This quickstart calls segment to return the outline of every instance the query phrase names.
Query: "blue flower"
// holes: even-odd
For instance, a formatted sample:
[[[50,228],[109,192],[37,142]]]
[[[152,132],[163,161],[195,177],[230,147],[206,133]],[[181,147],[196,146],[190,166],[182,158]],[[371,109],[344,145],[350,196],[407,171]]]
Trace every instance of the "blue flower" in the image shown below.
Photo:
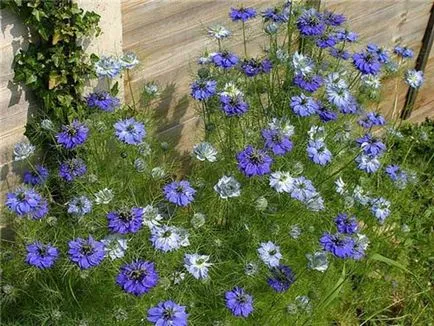
[[[408,70],[405,75],[405,80],[408,85],[413,88],[420,88],[424,82],[424,75],[422,71],[417,71],[413,69],[409,70]]]
[[[300,201],[305,202],[306,202],[312,198],[317,194],[316,190],[311,181],[307,179],[303,176],[295,178],[294,178],[293,182],[293,186],[291,194],[291,197]]]
[[[141,296],[146,293],[147,293],[158,284],[159,278],[157,271],[156,271],[154,263],[147,261],[137,260],[131,263],[122,265],[118,274],[116,278],[116,284],[120,286],[126,293],[132,294],[136,296]]]
[[[294,283],[295,279],[295,276],[292,270],[289,266],[284,265],[280,265],[276,267],[273,267],[271,270],[272,277],[268,278],[267,283],[277,292],[284,292],[288,290],[290,286]]]
[[[312,93],[319,89],[322,85],[323,84],[323,80],[321,76],[312,74],[306,75],[304,75],[300,73],[299,73],[294,76],[293,81],[294,84],[304,90]]]
[[[87,239],[77,238],[73,240],[69,241],[68,246],[69,248],[68,253],[71,261],[77,264],[82,270],[91,268],[100,264],[105,256],[105,248],[103,242],[94,240],[90,235]]]
[[[216,94],[217,82],[213,80],[198,80],[194,82],[193,82],[191,86],[191,96],[195,99],[199,101],[203,101],[208,99],[214,95]]]
[[[73,149],[78,146],[84,143],[88,136],[89,128],[82,123],[75,119],[70,125],[66,125],[62,126],[62,131],[56,135],[56,139],[58,143],[67,149]]]
[[[97,92],[89,94],[86,98],[86,102],[88,107],[94,109],[92,108],[97,108],[103,111],[108,112],[113,112],[116,108],[120,106],[120,101],[118,98],[111,96],[108,92],[102,91],[98,92]]]
[[[186,206],[190,204],[194,199],[194,195],[196,194],[196,190],[192,188],[188,181],[183,180],[181,181],[175,181],[169,184],[165,185],[163,189],[165,197],[168,201],[178,206]]]
[[[267,154],[265,150],[259,150],[254,148],[249,144],[245,149],[237,154],[236,157],[238,164],[238,168],[242,173],[248,177],[265,175],[271,172],[272,158]]]
[[[356,158],[355,160],[358,165],[357,167],[361,170],[362,170],[368,173],[375,173],[379,168],[381,164],[377,157],[374,157],[369,155],[363,154],[359,154]]]
[[[323,166],[331,162],[332,155],[331,153],[327,148],[324,142],[320,140],[310,140],[308,144],[307,149],[308,156],[313,162],[322,166]]]
[[[322,103],[318,102],[319,107],[317,110],[317,112],[322,122],[327,122],[336,120],[338,116],[336,115],[338,114],[330,110],[325,106]]]
[[[272,64],[270,60],[266,58],[261,61],[260,61],[256,59],[244,59],[241,65],[241,68],[247,77],[254,77],[259,74],[262,73],[268,73],[270,72],[272,68]]]
[[[331,11],[327,10],[325,10],[323,14],[323,19],[325,24],[329,26],[339,26],[343,24],[346,20],[345,16],[341,14],[336,14]]]
[[[113,233],[125,234],[132,233],[137,233],[141,228],[143,224],[143,208],[134,207],[130,209],[124,209],[117,211],[112,211],[107,214],[108,226],[109,230]]]
[[[145,128],[143,124],[137,121],[133,118],[128,118],[130,119],[121,120],[114,124],[115,132],[116,137],[121,141],[127,144],[136,145],[140,144],[143,140],[146,134]]]
[[[92,201],[90,200],[85,196],[78,196],[80,197],[76,197],[69,201],[68,206],[68,210],[66,211],[70,214],[80,217],[82,217],[87,214],[92,210]]]
[[[188,234],[185,230],[181,229],[171,226],[164,225],[160,227],[154,226],[151,230],[151,236],[150,240],[153,245],[155,249],[160,250],[164,252],[168,252],[173,251],[178,249],[182,246],[187,246],[189,243],[188,238]]]
[[[397,46],[394,49],[394,53],[401,57],[405,59],[409,58],[413,58],[414,54],[413,50],[409,48],[405,47]]]
[[[232,68],[233,67],[237,65],[239,61],[239,59],[235,54],[225,51],[223,52],[218,52],[213,54],[212,57],[212,61],[216,67],[220,67],[226,69]]]
[[[299,95],[301,96],[295,96],[291,97],[290,107],[296,115],[303,117],[312,116],[310,115],[316,114],[319,107],[318,103],[311,97],[307,97],[303,94]]]
[[[336,38],[341,42],[350,42],[348,43],[356,42],[358,39],[358,35],[357,33],[346,30],[338,30],[335,34]]]
[[[122,68],[122,66],[120,62],[114,57],[108,57],[102,56],[98,62],[96,62],[95,66],[95,70],[98,77],[102,78],[103,77],[113,78],[117,76],[120,72]]]
[[[386,146],[379,140],[373,137],[371,134],[368,133],[361,137],[357,139],[356,138],[356,142],[361,148],[365,154],[374,157],[381,155],[386,149]]]
[[[36,242],[31,243],[26,246],[27,255],[25,260],[27,264],[34,266],[40,269],[47,269],[52,267],[58,258],[59,254],[59,250],[55,247],[54,247],[49,244],[44,244],[38,241],[34,241]]]
[[[389,56],[388,52],[384,49],[376,45],[376,44],[371,43],[367,45],[367,51],[371,53],[376,54],[378,57],[378,61],[383,64],[389,62]]]
[[[282,255],[280,252],[280,247],[276,245],[273,242],[269,241],[265,243],[261,243],[260,246],[257,250],[259,255],[261,259],[267,266],[271,267],[275,267],[279,266]]]
[[[229,117],[236,116],[240,116],[247,112],[249,108],[249,105],[245,101],[241,95],[236,96],[222,95],[220,97],[220,106],[223,112]]]
[[[23,179],[24,183],[32,186],[44,184],[48,178],[49,174],[48,169],[45,167],[41,165],[36,165],[35,167],[35,171],[26,171],[24,174]]]
[[[316,46],[320,48],[330,48],[336,45],[337,41],[336,37],[334,35],[330,34],[323,34],[316,39]]]
[[[18,188],[15,192],[7,193],[6,198],[5,204],[8,209],[13,212],[17,215],[21,217],[26,216],[34,220],[38,220],[45,216],[48,212],[48,204],[46,200],[37,192],[34,189]]]
[[[339,214],[338,214],[335,220],[336,226],[339,233],[349,234],[353,234],[357,232],[358,230],[358,225],[357,221],[355,217],[351,217],[346,214],[342,213],[341,213]]]
[[[135,53],[130,52],[125,54],[119,59],[120,66],[121,64],[122,69],[129,69],[127,70],[134,68],[139,62],[139,61]]]
[[[390,202],[385,199],[381,197],[376,199],[371,200],[371,211],[380,223],[383,223],[385,219],[389,216],[391,212],[390,209]]]
[[[354,240],[350,237],[339,233],[334,235],[329,233],[324,233],[320,239],[320,243],[325,251],[332,253],[335,256],[339,258],[350,258],[353,254],[355,244]]]
[[[86,173],[87,169],[87,168],[83,160],[79,158],[75,158],[64,161],[60,166],[59,169],[59,174],[62,179],[66,181],[70,182],[77,178],[82,176]]]
[[[188,322],[188,315],[185,310],[187,308],[184,306],[180,306],[173,301],[169,300],[167,301],[161,302],[156,306],[149,309],[147,316],[147,320],[157,326],[187,326]]]
[[[350,53],[347,51],[343,49],[338,49],[334,47],[331,47],[329,50],[330,55],[336,58],[344,60],[348,60],[350,57]]]
[[[288,11],[284,9],[283,10],[279,10],[279,8],[268,8],[261,13],[261,14],[265,22],[271,21],[279,24],[284,23],[288,21]]]
[[[238,8],[231,8],[231,10],[229,14],[229,16],[234,22],[239,21],[245,22],[256,17],[256,10],[253,8],[249,7],[245,8],[246,7],[242,7]]]
[[[356,68],[363,74],[370,74],[374,75],[378,74],[381,68],[381,63],[380,63],[378,55],[374,53],[367,51],[363,51],[365,52],[355,53],[353,56],[353,63]]]
[[[279,130],[273,129],[263,129],[262,132],[262,136],[265,142],[265,147],[270,150],[276,155],[283,155],[291,151],[293,147],[293,145],[290,139],[282,134]]]
[[[249,294],[242,288],[238,287],[234,287],[231,291],[227,291],[225,294],[226,307],[231,311],[234,316],[239,317],[247,317],[254,311],[253,304],[253,297]]]
[[[369,129],[373,127],[374,126],[382,126],[386,124],[386,121],[384,117],[380,114],[376,112],[368,112],[365,117],[359,120],[358,124],[364,128]]]
[[[319,12],[312,8],[308,10],[304,10],[300,16],[297,21],[297,27],[300,32],[301,36],[317,36],[322,34],[325,30],[325,26],[323,18]]]

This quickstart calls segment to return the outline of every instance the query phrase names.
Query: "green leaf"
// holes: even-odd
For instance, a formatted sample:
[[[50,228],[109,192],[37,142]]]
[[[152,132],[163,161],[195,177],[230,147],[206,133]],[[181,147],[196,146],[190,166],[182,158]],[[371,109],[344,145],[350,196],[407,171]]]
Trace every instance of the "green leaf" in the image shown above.
[[[116,82],[110,90],[110,94],[113,96],[116,96],[119,92],[119,82]]]

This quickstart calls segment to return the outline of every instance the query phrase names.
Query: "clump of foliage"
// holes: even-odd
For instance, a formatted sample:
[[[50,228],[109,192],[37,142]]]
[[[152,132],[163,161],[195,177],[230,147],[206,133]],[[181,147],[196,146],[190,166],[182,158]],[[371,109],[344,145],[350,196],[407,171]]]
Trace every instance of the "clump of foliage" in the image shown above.
[[[2,249],[2,315],[4,323],[82,325],[117,324],[227,325],[384,324],[395,322],[428,324],[433,311],[430,241],[432,237],[432,177],[427,174],[432,157],[414,154],[415,143],[406,140],[421,129],[410,128],[411,136],[373,109],[382,98],[381,85],[387,78],[400,78],[407,69],[407,59],[412,56],[412,50],[397,46],[393,53],[370,43],[364,51],[356,50],[357,34],[348,30],[344,16],[286,3],[263,11],[264,51],[254,57],[249,56],[246,37],[252,19],[259,19],[256,8],[232,8],[229,15],[244,41],[242,49],[226,48],[226,39],[233,33],[221,25],[209,28],[209,35],[216,40],[215,47],[200,57],[198,73],[191,86],[191,95],[196,101],[205,126],[205,137],[193,147],[191,170],[186,174],[179,172],[172,152],[153,138],[150,104],[144,112],[134,103],[132,107],[120,104],[112,92],[96,92],[86,96],[86,117],[55,125],[42,120],[37,129],[59,149],[59,158],[49,167],[31,157],[36,147],[18,143],[14,156],[33,167],[23,176],[24,186],[8,194],[6,204],[17,238]],[[128,54],[120,58],[101,58],[95,65],[96,74],[107,81],[138,63],[134,55]],[[411,87],[420,87],[424,79],[420,73],[409,70],[404,77]],[[149,83],[144,96],[147,103],[155,103],[156,88]]]

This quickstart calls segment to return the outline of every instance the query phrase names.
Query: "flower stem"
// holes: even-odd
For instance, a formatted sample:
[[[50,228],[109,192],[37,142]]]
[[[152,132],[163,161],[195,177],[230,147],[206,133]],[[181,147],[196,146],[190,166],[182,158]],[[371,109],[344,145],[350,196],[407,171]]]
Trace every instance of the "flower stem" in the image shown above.
[[[242,27],[243,37],[244,53],[244,54],[247,59],[247,47],[246,36],[245,27],[245,23],[246,22],[242,21]]]
[[[131,81],[130,77],[129,70],[126,70],[127,78],[127,82],[129,86],[129,90],[131,95],[131,98],[133,103],[134,111],[138,112],[137,111],[137,109],[136,102],[134,96],[134,94],[132,88]]]

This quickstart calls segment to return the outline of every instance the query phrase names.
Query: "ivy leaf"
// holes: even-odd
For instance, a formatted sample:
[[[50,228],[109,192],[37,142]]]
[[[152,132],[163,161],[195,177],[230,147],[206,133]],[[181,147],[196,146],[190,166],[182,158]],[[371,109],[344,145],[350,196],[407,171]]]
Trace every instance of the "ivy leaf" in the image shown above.
[[[50,89],[50,90],[55,88],[60,84],[64,78],[55,72],[50,72],[49,76],[48,89]]]
[[[25,84],[28,85],[30,85],[36,82],[37,80],[36,76],[34,74],[30,74],[26,76]]]
[[[55,45],[59,42],[62,38],[60,34],[60,33],[57,32],[59,31],[55,31],[55,32],[52,38],[52,44]]]

